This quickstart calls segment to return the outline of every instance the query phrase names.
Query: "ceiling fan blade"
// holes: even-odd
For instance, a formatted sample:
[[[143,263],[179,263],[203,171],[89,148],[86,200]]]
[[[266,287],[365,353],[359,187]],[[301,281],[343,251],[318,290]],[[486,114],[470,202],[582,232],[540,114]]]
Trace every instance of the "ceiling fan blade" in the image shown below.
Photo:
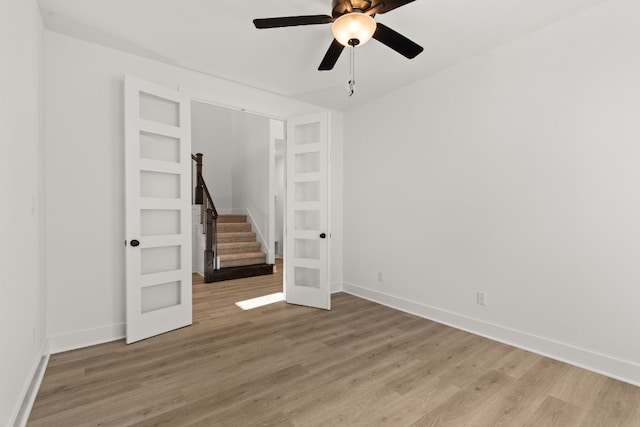
[[[323,71],[329,70],[333,69],[333,68],[341,54],[344,48],[344,46],[334,39],[321,62],[320,66],[319,66],[318,70]]]
[[[256,28],[262,29],[297,26],[304,25],[310,25],[325,24],[333,22],[334,19],[328,15],[308,15],[304,16],[296,16],[284,17],[270,18],[254,19],[253,22]]]
[[[376,14],[383,14],[412,2],[416,0],[379,0],[368,9],[366,13],[371,15]]]
[[[404,36],[381,23],[377,23],[377,27],[375,33],[373,34],[373,38],[384,44],[407,58],[411,59],[415,57],[423,51],[424,48]]]

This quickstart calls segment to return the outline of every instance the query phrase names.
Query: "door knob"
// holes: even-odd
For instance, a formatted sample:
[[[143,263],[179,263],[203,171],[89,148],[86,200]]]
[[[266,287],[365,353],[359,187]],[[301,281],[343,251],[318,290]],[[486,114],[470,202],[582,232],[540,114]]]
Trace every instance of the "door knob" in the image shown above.
[[[322,233],[318,236],[323,239],[326,238],[326,234],[324,233]]]
[[[140,245],[140,242],[137,240],[132,240],[131,239],[130,244],[132,247],[136,247]]]

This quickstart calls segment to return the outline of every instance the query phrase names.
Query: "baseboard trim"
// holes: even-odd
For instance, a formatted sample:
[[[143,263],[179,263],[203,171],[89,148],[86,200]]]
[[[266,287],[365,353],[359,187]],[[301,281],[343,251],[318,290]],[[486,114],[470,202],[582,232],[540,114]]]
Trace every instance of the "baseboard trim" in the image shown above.
[[[53,354],[77,349],[122,339],[125,337],[125,323],[111,325],[78,331],[52,336],[49,339],[50,352]]]
[[[29,380],[25,385],[25,389],[22,394],[22,398],[20,402],[20,406],[14,410],[14,414],[11,420],[10,425],[14,427],[25,427],[27,423],[43,378],[49,361],[48,342],[46,339],[43,343],[40,354],[42,355],[32,369]]]
[[[359,286],[352,283],[344,282],[343,291],[352,295],[431,320],[484,337],[526,350],[544,356],[601,374],[640,387],[640,364],[638,364],[545,338],[452,312]]]
[[[330,284],[331,294],[333,294],[343,292],[343,283],[341,282],[333,282]]]

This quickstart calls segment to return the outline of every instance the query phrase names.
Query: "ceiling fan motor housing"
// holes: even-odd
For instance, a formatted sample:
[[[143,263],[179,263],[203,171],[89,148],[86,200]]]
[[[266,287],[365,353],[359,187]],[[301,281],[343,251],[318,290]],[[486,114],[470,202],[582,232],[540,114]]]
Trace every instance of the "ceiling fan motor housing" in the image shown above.
[[[332,0],[332,17],[336,18],[345,14],[351,12],[355,10],[364,11],[368,10],[371,6],[371,0]]]

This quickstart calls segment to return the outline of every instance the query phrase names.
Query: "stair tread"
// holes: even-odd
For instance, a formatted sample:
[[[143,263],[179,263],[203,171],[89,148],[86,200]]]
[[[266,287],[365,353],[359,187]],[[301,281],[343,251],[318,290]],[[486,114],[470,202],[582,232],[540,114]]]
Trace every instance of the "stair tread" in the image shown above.
[[[255,241],[250,241],[246,242],[227,242],[219,243],[218,246],[233,247],[238,247],[243,246],[260,244],[259,242]]]
[[[254,241],[242,241],[240,242],[224,242],[218,243],[218,250],[221,251],[252,252],[261,252],[261,243]]]
[[[218,235],[222,234],[226,235],[231,234],[236,234],[245,236],[251,234],[255,235],[256,234],[255,231],[222,231],[218,230]]]
[[[266,254],[263,252],[247,252],[243,253],[239,253],[223,254],[219,255],[220,263],[221,268],[245,266],[261,264],[265,263],[266,259]]]
[[[255,258],[264,257],[267,255],[263,252],[240,252],[242,253],[223,254],[219,255],[221,259],[225,259],[226,260],[230,259],[234,259]]]
[[[218,223],[226,223],[224,224],[233,223],[246,223],[247,217],[246,215],[226,214],[222,215],[219,215],[217,219]]]
[[[238,243],[242,242],[246,243],[255,242],[256,240],[256,233],[252,232],[236,232],[222,233],[218,232],[218,244],[233,243]]]
[[[218,228],[227,228],[231,229],[236,228],[247,228],[251,229],[251,224],[250,224],[246,222],[224,222],[220,223],[219,221],[218,226]]]
[[[243,253],[260,252],[262,245],[254,239],[250,241],[219,242],[217,246],[218,250],[218,255],[224,255],[234,253]]]
[[[255,232],[224,232],[218,231],[218,236],[229,237],[229,238],[234,237],[251,237],[255,238],[256,234]]]

